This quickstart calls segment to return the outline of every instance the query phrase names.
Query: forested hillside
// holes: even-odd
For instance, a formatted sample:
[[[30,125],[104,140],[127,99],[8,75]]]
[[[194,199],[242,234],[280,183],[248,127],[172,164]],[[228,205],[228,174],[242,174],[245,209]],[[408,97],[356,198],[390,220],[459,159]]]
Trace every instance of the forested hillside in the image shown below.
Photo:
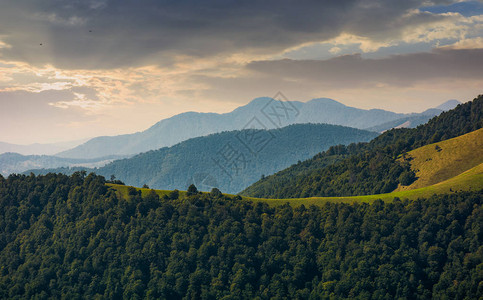
[[[472,101],[461,105],[432,119],[428,123],[413,129],[394,129],[386,132],[368,143],[353,144],[348,146],[335,146],[315,156],[310,160],[300,163],[273,175],[265,177],[242,192],[242,195],[270,198],[289,198],[319,196],[339,196],[362,195],[384,193],[392,191],[400,185],[406,186],[411,184],[416,178],[415,174],[407,160],[397,160],[398,157],[406,152],[428,144],[437,142],[465,134],[483,127],[483,96],[480,95]]]
[[[286,205],[271,208],[265,204],[227,198],[217,191],[201,194],[192,191],[191,196],[159,198],[154,191],[143,197],[132,187],[126,199],[106,186],[103,177],[75,173],[70,177],[63,175],[0,177],[0,298],[119,298],[209,299],[268,298],[324,299],[328,298],[421,299],[477,299],[483,296],[482,280],[483,254],[482,235],[483,213],[481,192],[453,194],[410,202],[396,199],[391,203],[377,201],[373,204],[327,204],[322,207],[293,207]]]
[[[341,126],[322,124],[298,124],[272,130],[256,130],[250,129],[239,131],[226,132],[188,140],[174,146],[140,154],[128,159],[118,160],[93,171],[108,178],[112,175],[129,185],[140,186],[147,184],[150,188],[165,189],[175,189],[186,190],[189,185],[193,183],[197,185],[199,189],[209,191],[213,186],[229,193],[237,193],[258,180],[265,174],[272,174],[302,160],[309,158],[333,145],[340,144],[348,144],[358,141],[368,141],[377,136],[377,133]],[[36,173],[57,172],[69,173],[79,169],[56,169],[52,170],[33,171]]]

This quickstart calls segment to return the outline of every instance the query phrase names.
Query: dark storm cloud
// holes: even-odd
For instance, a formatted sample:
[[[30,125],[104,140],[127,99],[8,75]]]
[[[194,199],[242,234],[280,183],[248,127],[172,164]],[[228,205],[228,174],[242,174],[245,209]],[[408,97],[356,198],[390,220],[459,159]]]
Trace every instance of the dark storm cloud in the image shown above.
[[[388,32],[392,34],[405,26],[404,22],[419,23],[429,22],[440,17],[428,13],[401,22],[401,18],[410,9],[417,8],[428,1],[418,0],[374,0],[360,1],[354,0],[298,1],[289,0],[245,1],[224,0],[214,1],[160,1],[156,0],[136,1],[130,0],[102,1],[98,0],[84,1],[61,0],[25,1],[0,1],[0,39],[12,47],[0,50],[3,58],[25,61],[36,64],[50,63],[63,68],[103,68],[138,65],[148,63],[160,63],[167,64],[174,55],[206,56],[222,53],[242,52],[245,48],[264,52],[284,49],[301,43],[329,39],[344,31],[368,35]],[[444,4],[452,1],[433,1]]]
[[[272,80],[287,81],[317,82],[323,85],[350,87],[361,85],[372,85],[376,83],[383,83],[398,86],[404,86],[435,79],[448,78],[460,79],[483,80],[483,49],[466,49],[462,50],[438,49],[428,53],[418,53],[390,56],[386,58],[374,59],[362,58],[359,54],[343,56],[326,60],[291,60],[287,59],[274,61],[260,61],[251,63],[246,67],[251,70],[264,75]]]

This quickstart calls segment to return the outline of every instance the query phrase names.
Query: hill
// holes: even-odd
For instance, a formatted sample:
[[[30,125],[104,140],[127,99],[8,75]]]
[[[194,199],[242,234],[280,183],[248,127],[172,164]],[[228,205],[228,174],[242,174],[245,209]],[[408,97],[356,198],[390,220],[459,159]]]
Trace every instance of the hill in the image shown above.
[[[412,127],[438,114],[443,110],[436,109],[419,114],[402,114],[376,109],[367,110],[350,107],[331,99],[324,98],[314,99],[305,103],[294,101],[283,101],[266,97],[255,99],[246,105],[226,114],[186,112],[160,121],[145,131],[117,136],[96,137],[72,149],[58,153],[57,156],[71,158],[93,158],[111,155],[130,155],[174,145],[191,138],[227,131],[239,130],[252,128],[259,129],[271,129],[280,128],[292,124],[323,123],[346,126],[362,129],[378,126],[378,131],[386,130],[394,127],[392,121],[407,117],[423,117],[409,126]]]
[[[409,160],[396,160],[399,155],[425,145],[449,139],[465,134],[483,127],[483,96],[479,96],[472,101],[461,105],[432,119],[428,123],[413,129],[396,129],[388,131],[368,143],[354,144],[347,147],[332,147],[328,150],[315,156],[310,160],[303,162],[270,176],[266,177],[243,191],[241,195],[264,198],[293,198],[368,195],[386,193],[393,191],[400,185],[406,186],[412,184],[417,176],[411,168]]]
[[[483,163],[483,128],[455,138],[421,147],[407,153],[406,157],[409,161],[411,168],[416,174],[417,180],[408,186],[401,186],[397,190],[409,190],[429,186],[449,179]]]
[[[379,199],[386,201],[391,201],[395,198],[414,200],[430,197],[435,194],[450,194],[465,191],[478,191],[483,189],[483,156],[481,144],[483,140],[483,128],[479,130],[448,140],[434,144],[427,145],[407,153],[407,157],[410,157],[411,168],[416,171],[417,180],[409,186],[401,186],[393,192],[381,194],[359,196],[337,197],[319,197],[274,199],[243,197],[254,202],[264,202],[270,205],[282,205],[288,202],[293,206],[306,205],[323,205],[328,202],[341,202],[345,203],[362,202],[371,203]]]
[[[257,299],[377,298],[436,299],[478,299],[483,297],[481,266],[483,262],[481,227],[483,211],[483,193],[467,192],[412,201],[375,202],[371,204],[355,204],[333,203],[318,207],[269,206],[265,204],[239,200],[219,193],[183,195],[167,198],[150,191],[143,196],[132,187],[124,197],[106,185],[105,179],[99,176],[76,173],[70,177],[63,175],[0,177],[0,299],[43,298],[94,299],[98,298],[121,299],[153,298],[158,299],[225,299],[234,298]]]
[[[259,179],[265,174],[270,174],[287,167],[301,160],[307,159],[317,153],[337,144],[349,144],[353,142],[368,141],[375,137],[377,133],[339,126],[323,124],[295,124],[280,129],[264,130],[248,129],[240,131],[225,132],[188,140],[171,147],[143,153],[128,159],[118,160],[100,168],[89,170],[109,178],[113,175],[127,184],[137,186],[147,185],[153,188],[166,189],[185,189],[193,182],[200,190],[209,190],[213,187],[217,187],[222,190],[229,193],[237,193]],[[79,170],[75,169],[34,170],[34,173],[46,173],[51,171],[69,173]]]

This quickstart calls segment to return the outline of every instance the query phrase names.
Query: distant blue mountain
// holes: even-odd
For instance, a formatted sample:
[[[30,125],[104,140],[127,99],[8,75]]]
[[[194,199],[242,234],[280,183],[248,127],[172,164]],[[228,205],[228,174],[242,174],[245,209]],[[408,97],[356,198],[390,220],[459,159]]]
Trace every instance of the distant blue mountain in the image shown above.
[[[453,99],[452,100],[448,100],[435,108],[443,111],[447,111],[452,109],[456,107],[457,105],[462,104],[460,101]]]

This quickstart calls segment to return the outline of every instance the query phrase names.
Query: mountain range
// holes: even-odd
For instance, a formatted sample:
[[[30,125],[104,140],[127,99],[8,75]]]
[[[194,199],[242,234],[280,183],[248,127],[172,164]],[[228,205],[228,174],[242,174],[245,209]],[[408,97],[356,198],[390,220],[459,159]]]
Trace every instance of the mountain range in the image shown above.
[[[271,129],[283,127],[291,124],[314,123],[323,123],[372,130],[380,132],[397,126],[414,127],[426,122],[432,117],[437,115],[449,107],[453,107],[460,102],[451,99],[440,107],[445,109],[431,109],[421,113],[403,114],[377,109],[366,110],[347,106],[334,100],[326,98],[314,99],[305,103],[296,101],[282,101],[281,100],[265,97],[255,99],[246,105],[224,114],[210,113],[186,112],[160,121],[144,131],[135,133],[115,136],[103,136],[94,138],[72,149],[58,153],[57,156],[67,158],[95,158],[113,155],[130,155],[174,145],[182,141],[192,138],[225,131],[238,130],[250,128],[261,129]]]

